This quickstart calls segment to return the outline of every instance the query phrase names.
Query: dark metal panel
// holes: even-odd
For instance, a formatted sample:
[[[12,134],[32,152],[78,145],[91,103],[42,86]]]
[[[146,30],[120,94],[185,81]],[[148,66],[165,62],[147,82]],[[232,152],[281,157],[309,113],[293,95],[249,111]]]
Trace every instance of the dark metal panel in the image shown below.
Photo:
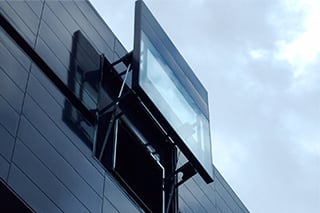
[[[217,192],[218,193],[224,198],[234,211],[249,212],[248,210],[226,181],[225,180],[218,170],[213,166],[215,176],[218,181],[214,185]]]
[[[108,199],[119,212],[140,212],[137,207],[133,204],[129,197],[117,186],[114,179],[110,179],[107,174],[105,178],[105,190],[104,194],[107,199]]]
[[[48,78],[37,66],[33,64],[31,69],[31,73],[30,78],[29,80],[34,78],[38,80],[37,81],[53,98],[60,106],[63,106],[66,99],[66,98],[56,87]],[[31,86],[32,85],[28,86],[31,87]]]
[[[107,44],[111,50],[113,49],[113,45],[115,37],[115,36],[108,26],[107,26],[103,20],[99,15],[97,12],[90,3],[89,1],[75,1],[75,3],[78,7],[82,13],[86,18],[88,21],[100,35]]]
[[[28,43],[32,46],[33,46],[35,39],[35,32],[32,32],[32,31],[23,20],[23,19],[20,18],[16,11],[14,11],[7,1],[0,1],[0,11],[10,22],[18,31],[20,33],[21,33]]]
[[[9,163],[0,153],[0,178],[3,178],[1,179],[6,180],[8,174],[9,168]]]
[[[179,193],[182,198],[183,196],[183,198],[190,208],[191,208],[193,212],[201,213],[202,212],[206,212],[206,211],[203,206],[201,206],[200,202],[197,200],[193,194],[194,193],[185,187],[187,186],[181,185],[179,188]]]
[[[2,28],[0,28],[0,40],[3,42],[0,42],[2,45],[7,48],[6,54],[10,54],[24,67],[26,71],[29,70],[31,62],[30,58],[24,53]],[[5,50],[2,50],[3,47],[1,47],[1,52]]]
[[[14,81],[21,90],[24,90],[26,85],[27,79],[27,71],[21,64],[17,62],[16,58],[10,53],[6,47],[4,47],[0,42],[0,66],[5,73]]]
[[[103,183],[103,178],[101,174],[93,165],[88,158],[93,159],[89,156],[84,155],[81,149],[74,145],[74,143],[78,143],[83,143],[80,141],[76,141],[73,143],[62,131],[59,127],[56,126],[53,122],[41,109],[31,98],[28,94],[25,101],[23,114],[31,123],[48,141],[77,171],[82,177],[86,179],[89,184],[93,186],[96,190],[102,189]],[[101,194],[101,192],[98,193]]]
[[[51,58],[49,59],[53,64],[53,61],[59,62],[64,66],[64,70],[68,75],[68,83],[72,80],[74,87],[79,88],[81,83],[80,81],[80,77],[76,78],[75,73],[74,76],[70,73],[74,71],[70,69],[79,69],[87,71],[92,70],[98,70],[99,68],[99,55],[96,54],[84,55],[86,51],[86,48],[88,52],[90,48],[84,47],[81,47],[80,43],[75,43],[77,51],[74,53],[71,52],[71,49],[67,49],[61,41],[50,28],[46,23],[43,23],[40,28],[40,34],[41,40],[45,43],[48,48],[46,51],[52,51],[57,60]],[[85,99],[83,103],[91,109],[96,107],[96,103],[94,103],[94,99],[90,93],[84,88],[83,93]],[[70,89],[74,89],[70,85],[68,85]],[[91,60],[95,60],[97,63],[95,63]],[[76,56],[72,54],[77,54]],[[89,58],[92,56],[93,58]]]
[[[92,175],[96,174],[91,172],[87,174],[88,172],[83,172],[90,177],[90,182],[96,187],[101,187],[103,184],[103,179],[102,175],[104,172],[104,170],[100,164],[96,160],[92,158],[92,151],[76,133],[74,130],[71,130],[69,125],[65,121],[63,116],[65,116],[63,112],[66,103],[70,104],[66,98],[61,93],[48,79],[36,66],[32,66],[32,73],[29,80],[30,82],[28,89],[28,92],[41,108],[54,122],[59,128],[71,141],[87,158],[100,174],[98,180],[90,176]],[[34,78],[33,72],[37,76]],[[80,117],[80,118],[84,119],[84,117]],[[81,116],[81,114],[78,115]],[[101,191],[102,194],[102,188]]]
[[[119,212],[112,204],[108,199],[104,198],[103,209],[103,213],[119,213]]]
[[[183,213],[191,213],[193,212],[188,205],[184,200],[183,197],[179,196],[179,211]]]
[[[18,115],[10,105],[4,100],[2,96],[0,96],[0,124],[6,128],[10,133],[10,134],[15,136],[18,123],[19,117]]]
[[[72,34],[76,31],[71,31],[71,29],[67,29],[65,25],[64,24],[71,20],[65,20],[62,23],[56,15],[60,15],[58,11],[53,12],[51,8],[46,4],[45,3],[43,15],[43,19],[42,19],[50,28],[64,45],[67,49],[71,50],[72,46]]]
[[[59,61],[57,57],[52,51],[45,43],[41,38],[38,38],[38,40],[35,51],[38,53],[47,64],[63,82],[67,85],[68,79],[68,71],[67,67],[64,66],[61,61]]]
[[[41,37],[39,46],[37,44],[37,51],[39,47],[41,49],[40,54],[49,65],[59,76],[60,72],[63,76],[63,80],[65,84],[68,85],[69,89],[79,88],[81,83],[81,78],[74,73],[75,69],[78,69],[86,71],[90,71],[99,70],[99,55],[95,54],[88,55],[84,55],[86,51],[86,47],[89,50],[88,46],[82,48],[79,43],[73,42],[73,43],[78,46],[74,49],[78,50],[72,54],[71,49],[67,49],[61,41],[50,28],[46,23],[43,23],[40,28],[40,37]],[[91,109],[96,107],[96,104],[90,92],[86,88],[82,90],[83,94],[84,100],[82,100],[85,105]],[[68,80],[64,80],[66,77],[64,76],[68,76]],[[93,60],[94,60],[98,63],[94,63]],[[75,38],[74,34],[72,38]],[[72,80],[72,84],[68,84],[71,82]]]
[[[217,180],[215,184],[216,189],[217,193],[222,199],[229,208],[234,212],[241,212],[241,210],[237,204],[236,200],[232,197],[232,193],[231,193],[227,190],[231,187],[223,185],[220,178],[219,180],[217,177]]]
[[[63,212],[62,210],[58,208],[48,196],[40,189],[14,164],[11,167],[9,176],[8,183],[17,194],[24,199],[25,202],[33,209],[37,212],[56,213]]]
[[[1,141],[0,146],[0,155],[2,155],[6,160],[10,161],[11,155],[13,150],[14,142],[14,138],[13,136],[9,134],[9,132],[0,125],[0,137]]]
[[[78,25],[79,25],[81,32],[83,32],[91,43],[92,43],[99,53],[102,53],[107,52],[107,49],[113,49],[107,45],[111,45],[104,41],[108,38],[103,38],[96,30],[92,24],[84,15],[79,9],[75,3],[74,1],[66,1],[62,2],[62,4],[65,9],[66,9],[73,18]]]
[[[39,30],[39,35],[47,46],[55,55],[63,65],[67,68],[69,67],[70,57],[71,48],[69,49],[66,48],[60,39],[59,40],[55,34],[46,23],[42,22],[42,23]]]
[[[23,94],[22,92],[17,86],[2,69],[0,66],[0,95],[4,97],[8,102],[15,110],[18,113],[20,111],[22,103],[23,98]]]
[[[213,206],[215,206],[215,199],[216,193],[213,186],[215,184],[213,183],[207,184],[203,182],[202,177],[197,174],[192,178],[195,183],[199,186],[206,196],[210,201]]]
[[[40,18],[42,9],[44,3],[43,0],[39,0],[35,1],[25,0],[25,1],[35,14]]]
[[[62,5],[62,3],[58,1],[46,1],[45,4],[48,5],[48,6],[55,15],[61,22],[70,33],[71,34],[75,32],[80,29],[80,28],[73,18],[71,16]]]
[[[68,189],[63,183],[59,181],[57,177],[28,149],[21,141],[17,141],[13,160],[16,165],[51,199],[57,206],[65,212],[89,212],[85,205],[78,200]]]
[[[69,115],[64,112],[66,105],[71,106],[70,102],[57,90],[47,78],[43,77],[40,81],[34,77],[32,73],[29,80],[28,93],[41,109],[41,110],[47,114],[47,115],[63,133],[67,137],[91,162],[98,170],[102,175],[104,171],[91,156],[93,151],[84,143],[88,143],[92,144],[92,141],[88,141],[87,142],[88,138],[81,138],[75,128],[71,129],[73,124],[70,125],[66,119]],[[79,113],[79,119],[83,121],[85,118]],[[103,183],[101,175],[101,184]]]
[[[222,198],[220,194],[217,194],[216,199],[217,208],[220,209],[221,212],[226,213],[233,213],[233,212],[227,204],[225,200]]]
[[[51,92],[46,89],[46,86],[52,84],[45,79],[42,85],[32,74],[29,80],[30,81],[27,92],[37,104],[47,115],[64,134],[67,137],[75,144],[80,141],[83,143],[91,143],[94,141],[87,141],[88,139],[81,138],[77,136],[74,132],[75,130],[71,131],[70,126],[68,122],[66,117],[70,117],[64,111],[65,105],[72,106],[65,98],[62,104],[56,101],[54,96],[49,93]],[[85,146],[81,146],[83,151],[89,156],[91,155],[91,150],[87,147],[84,149]],[[80,120],[84,120],[85,118],[79,114],[78,115]],[[91,127],[93,132],[94,128]]]
[[[62,36],[66,36],[66,35],[65,31],[67,30],[72,36],[76,31],[80,30],[92,43],[91,39],[96,39],[94,38],[89,38],[87,32],[83,29],[83,25],[80,26],[76,21],[66,9],[64,6],[66,2],[59,2],[49,1],[48,3],[47,1],[48,8],[45,7],[44,15],[44,19],[53,30],[58,32],[59,33],[58,37]],[[108,42],[104,42],[104,40],[108,40],[107,36],[106,38],[99,38],[103,43],[99,50],[100,52],[105,54],[106,57],[110,60],[112,60],[112,49],[110,46],[114,47],[113,46],[113,40],[111,44]],[[68,42],[63,41],[68,45],[71,44],[70,38],[66,38]],[[72,9],[79,10],[76,5],[75,5],[73,5]],[[61,31],[59,30],[63,28],[66,30]],[[97,48],[97,45],[95,45],[95,48]],[[103,51],[100,50],[102,47]],[[94,41],[93,44],[95,44]],[[59,21],[56,20],[58,19]]]
[[[208,198],[209,195],[206,195],[199,186],[193,179],[191,179],[185,183],[186,186],[192,194],[207,211],[209,211],[213,209],[215,209],[215,207],[211,201]]]
[[[38,133],[25,118],[22,118],[20,126],[20,132],[19,136],[24,143],[36,156],[50,171],[58,179],[62,182],[64,186],[68,188],[77,198],[93,212],[97,212],[101,211],[102,203],[102,198],[97,193],[94,189],[89,186],[85,179],[83,179],[69,163]]]
[[[120,42],[118,39],[115,39],[114,50],[114,51],[119,58],[120,56],[120,58],[126,55],[127,53],[128,52]]]
[[[39,23],[39,19],[30,7],[23,1],[7,1],[10,6],[29,28],[36,36],[37,32],[37,31]]]

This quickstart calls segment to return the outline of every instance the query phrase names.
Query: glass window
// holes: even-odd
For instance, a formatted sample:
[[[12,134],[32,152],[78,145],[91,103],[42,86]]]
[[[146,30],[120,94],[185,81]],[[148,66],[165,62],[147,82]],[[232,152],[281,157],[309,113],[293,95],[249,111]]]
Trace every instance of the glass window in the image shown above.
[[[155,105],[173,128],[196,157],[203,165],[207,171],[211,171],[211,155],[209,157],[206,153],[211,153],[211,146],[209,126],[209,122],[198,106],[182,85],[175,75],[173,70],[169,67],[145,34],[141,32],[140,72],[139,81],[141,87]]]

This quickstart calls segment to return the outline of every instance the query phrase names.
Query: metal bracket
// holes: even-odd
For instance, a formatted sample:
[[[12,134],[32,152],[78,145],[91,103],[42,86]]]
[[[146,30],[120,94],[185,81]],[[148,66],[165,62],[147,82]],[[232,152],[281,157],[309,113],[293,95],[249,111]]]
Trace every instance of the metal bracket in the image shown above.
[[[112,114],[108,127],[105,137],[103,141],[102,147],[98,159],[101,161],[102,158],[106,147],[107,141],[111,132],[113,126],[115,121],[119,118],[119,113],[118,115],[116,114],[118,107],[119,103],[121,99],[124,88],[128,74],[131,69],[131,64],[129,64],[125,73],[125,77],[124,78],[118,95],[115,101],[111,106],[106,106],[109,108],[113,106]],[[104,108],[103,111],[104,111],[102,115],[99,111],[99,117],[105,114],[105,113],[107,109]],[[128,54],[127,54],[123,60],[128,57]],[[122,115],[120,112],[120,116]],[[121,62],[116,62],[119,63]]]
[[[174,180],[170,191],[169,200],[169,202],[166,208],[166,213],[168,213],[174,191],[177,188],[189,179],[194,176],[197,172],[189,161],[183,165],[178,169],[175,171],[171,177],[167,178],[167,180],[169,179],[171,180],[176,177],[177,174],[181,172],[183,173],[181,180],[177,183],[176,184]]]
[[[128,53],[116,61],[111,64],[110,66],[113,67],[118,64],[122,62],[123,63],[128,67],[131,63],[132,65],[133,51],[132,51]]]
[[[181,185],[196,174],[197,172],[189,161],[186,163],[178,169],[175,171],[175,175],[179,173],[180,172],[184,173],[183,174],[182,179],[181,177],[181,181],[179,181],[179,182],[175,184],[175,188],[179,187]]]

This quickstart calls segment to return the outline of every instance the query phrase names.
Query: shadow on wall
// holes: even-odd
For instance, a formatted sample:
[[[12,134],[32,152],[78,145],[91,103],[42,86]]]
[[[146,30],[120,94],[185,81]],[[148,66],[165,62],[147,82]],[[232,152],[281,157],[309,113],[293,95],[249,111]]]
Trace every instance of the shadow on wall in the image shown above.
[[[102,73],[100,67],[100,55],[80,31],[76,31],[73,35],[72,50],[70,56],[68,79],[68,87],[85,106],[93,113],[96,111],[98,102],[98,94]],[[63,120],[70,128],[73,131],[91,148],[93,147],[94,136],[96,127],[89,123],[86,119],[70,102],[66,100],[64,105]]]

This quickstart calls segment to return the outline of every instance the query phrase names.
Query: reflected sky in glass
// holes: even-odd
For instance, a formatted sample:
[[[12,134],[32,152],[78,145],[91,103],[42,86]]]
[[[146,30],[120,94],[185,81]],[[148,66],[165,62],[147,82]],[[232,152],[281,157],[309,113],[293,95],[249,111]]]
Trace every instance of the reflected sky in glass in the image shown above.
[[[209,121],[203,114],[186,90],[175,76],[174,71],[168,66],[142,31],[140,67],[140,85],[149,97],[169,123],[194,154],[199,161],[203,164],[207,171],[211,171],[211,146],[209,126]]]

